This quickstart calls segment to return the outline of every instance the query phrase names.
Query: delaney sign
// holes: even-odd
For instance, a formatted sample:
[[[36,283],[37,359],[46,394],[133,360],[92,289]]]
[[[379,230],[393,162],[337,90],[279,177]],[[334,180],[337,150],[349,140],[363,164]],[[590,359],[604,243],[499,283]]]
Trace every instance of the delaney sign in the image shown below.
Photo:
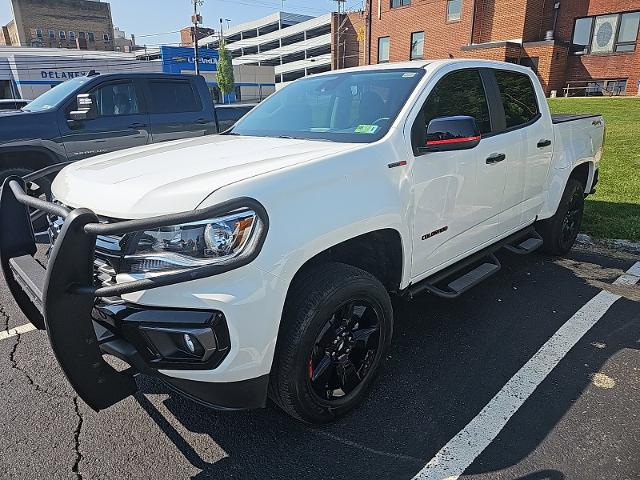
[[[60,80],[62,81],[86,75],[88,71],[65,71],[41,70],[41,75],[42,79]]]
[[[163,67],[163,72],[168,73],[179,73],[185,70],[195,70],[194,50],[192,48],[161,46],[161,55]],[[213,72],[217,71],[217,66],[219,58],[218,51],[211,49],[201,48],[199,51],[199,57],[200,71],[206,71]]]

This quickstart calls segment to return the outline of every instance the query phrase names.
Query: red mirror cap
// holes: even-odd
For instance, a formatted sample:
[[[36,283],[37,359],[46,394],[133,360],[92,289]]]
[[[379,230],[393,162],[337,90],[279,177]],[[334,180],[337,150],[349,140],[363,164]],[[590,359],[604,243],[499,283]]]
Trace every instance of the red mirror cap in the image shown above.
[[[478,141],[482,138],[479,134],[478,136],[466,137],[462,137],[449,139],[437,140],[428,140],[426,143],[427,146],[432,146],[436,145],[449,144],[462,143]]]

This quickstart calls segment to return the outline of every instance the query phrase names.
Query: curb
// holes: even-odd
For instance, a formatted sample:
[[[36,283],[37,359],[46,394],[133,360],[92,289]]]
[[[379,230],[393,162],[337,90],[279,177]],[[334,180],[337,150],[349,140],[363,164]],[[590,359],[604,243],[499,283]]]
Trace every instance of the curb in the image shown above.
[[[584,245],[598,245],[617,250],[625,251],[626,252],[640,255],[640,243],[635,243],[627,240],[617,239],[597,239],[585,234],[579,234],[577,238],[577,243]]]

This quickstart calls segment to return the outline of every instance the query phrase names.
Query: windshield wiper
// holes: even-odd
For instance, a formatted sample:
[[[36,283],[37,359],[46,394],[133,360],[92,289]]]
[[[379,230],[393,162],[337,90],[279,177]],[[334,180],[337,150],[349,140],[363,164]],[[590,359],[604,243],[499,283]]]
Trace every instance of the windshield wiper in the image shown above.
[[[332,142],[333,144],[334,140],[323,138],[300,137],[296,137],[288,135],[280,135],[276,138],[289,139],[306,140],[311,141]]]

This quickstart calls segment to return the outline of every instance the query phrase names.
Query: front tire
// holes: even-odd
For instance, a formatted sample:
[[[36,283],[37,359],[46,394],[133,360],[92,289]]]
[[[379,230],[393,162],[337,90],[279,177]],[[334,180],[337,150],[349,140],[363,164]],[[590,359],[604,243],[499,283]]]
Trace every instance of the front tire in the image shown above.
[[[570,251],[574,244],[580,229],[584,211],[584,188],[581,182],[575,179],[570,178],[567,183],[556,214],[551,218],[541,221],[536,225],[536,229],[543,239],[543,250],[547,253],[554,255],[564,256]]]
[[[288,414],[307,423],[327,423],[344,415],[362,402],[382,362],[384,353],[391,343],[393,314],[390,298],[385,288],[374,276],[363,270],[342,263],[328,263],[311,268],[294,281],[285,304],[279,338],[270,379],[269,394],[273,401]]]

